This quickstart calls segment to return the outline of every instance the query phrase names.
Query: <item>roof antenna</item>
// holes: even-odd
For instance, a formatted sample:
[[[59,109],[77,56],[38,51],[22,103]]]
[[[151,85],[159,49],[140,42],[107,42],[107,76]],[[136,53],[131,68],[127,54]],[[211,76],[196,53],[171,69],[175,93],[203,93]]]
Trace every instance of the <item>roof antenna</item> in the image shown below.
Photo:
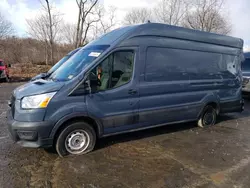
[[[149,21],[148,19],[147,23],[151,23],[150,19]]]

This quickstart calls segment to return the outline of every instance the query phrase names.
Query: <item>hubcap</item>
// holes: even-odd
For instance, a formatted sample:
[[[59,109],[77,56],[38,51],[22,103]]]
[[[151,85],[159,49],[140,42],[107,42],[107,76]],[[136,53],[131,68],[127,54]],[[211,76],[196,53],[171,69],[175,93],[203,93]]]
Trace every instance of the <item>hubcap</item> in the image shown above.
[[[215,118],[214,115],[213,111],[207,111],[204,115],[203,121],[204,119],[204,125],[212,125],[214,121]]]
[[[78,154],[86,150],[89,145],[90,140],[89,136],[87,132],[83,130],[78,130],[71,132],[67,137],[65,141],[65,146],[67,151],[72,154]]]

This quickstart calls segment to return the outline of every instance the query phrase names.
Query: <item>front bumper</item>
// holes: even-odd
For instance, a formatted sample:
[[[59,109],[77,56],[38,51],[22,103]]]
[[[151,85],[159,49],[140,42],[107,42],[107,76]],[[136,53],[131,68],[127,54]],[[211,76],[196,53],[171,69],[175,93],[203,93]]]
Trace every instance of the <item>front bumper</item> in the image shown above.
[[[53,145],[53,138],[49,138],[49,135],[53,127],[53,123],[44,121],[40,122],[22,122],[14,120],[10,110],[7,113],[7,122],[9,131],[12,138],[12,139],[20,145],[24,147],[38,148],[41,147],[45,148],[50,147]]]

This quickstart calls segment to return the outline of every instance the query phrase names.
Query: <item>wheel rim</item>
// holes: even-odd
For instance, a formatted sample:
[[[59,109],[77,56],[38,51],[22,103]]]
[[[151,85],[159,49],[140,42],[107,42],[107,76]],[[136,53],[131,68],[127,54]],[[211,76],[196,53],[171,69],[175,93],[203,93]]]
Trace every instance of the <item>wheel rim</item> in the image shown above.
[[[207,110],[203,117],[203,124],[206,126],[213,125],[215,121],[215,114],[213,109],[209,109],[211,110]]]
[[[90,138],[88,133],[86,131],[82,130],[76,130],[72,132],[66,137],[65,144],[65,146],[67,151],[72,154],[79,154],[85,151],[88,147],[90,142]]]

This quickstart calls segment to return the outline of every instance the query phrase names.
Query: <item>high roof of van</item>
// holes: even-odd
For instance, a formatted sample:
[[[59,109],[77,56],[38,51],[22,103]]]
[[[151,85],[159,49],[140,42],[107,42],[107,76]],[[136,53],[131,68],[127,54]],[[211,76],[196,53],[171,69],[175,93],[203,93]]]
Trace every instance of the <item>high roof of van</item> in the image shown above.
[[[199,42],[213,44],[223,46],[231,47],[241,49],[243,48],[243,40],[241,39],[228,36],[194,30],[165,24],[155,23],[145,23],[147,24],[133,25],[119,28],[112,31],[102,36],[98,39],[88,44],[83,48],[93,45],[114,45],[127,39],[139,37],[151,36],[160,37],[175,38]]]
[[[166,25],[168,24],[152,23],[146,23],[148,24],[144,24],[138,25],[132,29],[131,33],[131,37],[148,36],[159,36],[171,38],[175,38],[194,41],[213,44],[237,48],[243,48],[243,40],[241,39],[223,35],[195,30],[176,26]]]

